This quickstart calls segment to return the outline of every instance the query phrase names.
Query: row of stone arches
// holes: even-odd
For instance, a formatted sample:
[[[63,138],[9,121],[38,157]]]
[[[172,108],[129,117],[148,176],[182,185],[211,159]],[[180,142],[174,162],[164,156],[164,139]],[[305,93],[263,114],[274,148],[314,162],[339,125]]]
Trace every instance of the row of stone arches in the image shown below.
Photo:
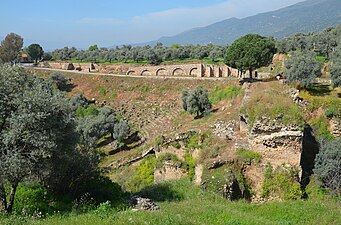
[[[187,70],[188,74],[183,68],[178,67],[171,69],[171,73],[165,68],[161,68],[157,69],[154,73],[150,70],[146,69],[141,71],[130,70],[125,74],[129,75],[148,76],[186,76],[197,77],[198,75],[198,71],[199,71],[197,67],[191,68],[188,72]]]

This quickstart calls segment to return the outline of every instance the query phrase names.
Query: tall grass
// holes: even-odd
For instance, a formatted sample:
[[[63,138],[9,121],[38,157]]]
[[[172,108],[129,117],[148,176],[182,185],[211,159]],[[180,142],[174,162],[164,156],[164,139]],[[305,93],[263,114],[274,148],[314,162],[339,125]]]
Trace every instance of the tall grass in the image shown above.
[[[81,224],[85,225],[108,224],[173,224],[246,224],[312,224],[325,224],[332,225],[341,224],[339,203],[331,199],[321,200],[317,199],[275,202],[271,202],[262,204],[251,204],[244,201],[229,202],[218,196],[204,191],[198,187],[193,185],[187,180],[176,181],[178,182],[167,183],[145,192],[146,197],[159,200],[156,203],[161,206],[161,210],[152,212],[144,211],[135,212],[128,208],[117,208],[113,207],[108,203],[103,203],[93,210],[86,213],[77,214],[73,213],[67,214],[57,214],[48,216],[44,219],[35,219],[12,216],[0,215],[0,224]]]
[[[242,95],[242,88],[238,86],[228,86],[227,88],[221,89],[216,88],[216,89],[209,93],[209,98],[211,103],[216,104],[216,103],[225,99],[232,99]]]

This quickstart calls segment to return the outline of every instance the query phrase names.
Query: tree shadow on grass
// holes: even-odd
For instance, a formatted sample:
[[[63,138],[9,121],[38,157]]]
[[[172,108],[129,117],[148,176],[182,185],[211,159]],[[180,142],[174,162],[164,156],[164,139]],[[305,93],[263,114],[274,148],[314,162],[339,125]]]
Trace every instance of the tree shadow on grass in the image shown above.
[[[168,201],[180,201],[184,199],[184,198],[183,194],[173,189],[169,183],[161,183],[163,184],[158,184],[153,186],[147,187],[143,189],[138,193],[137,194],[143,197],[149,198],[155,201],[161,202]]]
[[[307,90],[311,95],[316,96],[322,96],[329,95],[331,92],[330,85],[326,84],[315,84],[311,86],[312,87],[307,88]]]

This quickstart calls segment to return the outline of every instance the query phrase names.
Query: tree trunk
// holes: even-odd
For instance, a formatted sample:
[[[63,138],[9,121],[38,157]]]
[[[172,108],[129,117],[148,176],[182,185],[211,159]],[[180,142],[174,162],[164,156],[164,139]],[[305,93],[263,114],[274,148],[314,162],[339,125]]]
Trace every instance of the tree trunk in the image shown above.
[[[5,190],[3,182],[1,178],[0,179],[0,211],[5,211],[7,207],[6,193]]]
[[[6,210],[9,213],[11,213],[13,209],[15,195],[18,184],[19,183],[16,183],[12,184],[12,187],[9,200],[8,206]]]
[[[249,74],[250,72],[249,76],[250,74],[250,78],[252,78],[252,69],[249,69]]]

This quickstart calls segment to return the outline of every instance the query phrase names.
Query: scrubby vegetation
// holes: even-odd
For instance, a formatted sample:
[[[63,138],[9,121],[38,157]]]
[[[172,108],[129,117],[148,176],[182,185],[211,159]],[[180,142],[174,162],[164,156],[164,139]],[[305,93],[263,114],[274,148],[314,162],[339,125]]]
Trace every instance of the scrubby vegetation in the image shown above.
[[[260,153],[258,153],[258,152],[246,149],[238,149],[236,155],[237,153],[237,159],[244,163],[251,164],[252,162],[253,161],[257,163],[260,163],[262,158]]]
[[[209,99],[212,104],[215,104],[225,99],[232,99],[237,97],[243,94],[243,91],[241,87],[237,86],[228,86],[228,87],[221,89],[217,88],[217,87],[212,91],[209,94]]]
[[[304,121],[304,117],[301,109],[297,105],[293,104],[292,99],[289,98],[286,88],[277,83],[272,83],[271,87],[266,84],[262,83],[257,83],[254,88],[252,96],[250,96],[250,99],[246,106],[240,110],[242,113],[246,113],[251,123],[250,126],[258,119],[265,117],[271,120],[277,119],[282,122],[286,125],[291,124],[296,124],[303,128]]]
[[[277,166],[267,165],[264,172],[263,183],[257,183],[262,199],[258,199],[254,182],[248,175],[260,171],[266,163],[266,155],[262,155],[255,149],[243,149],[245,138],[236,124],[244,88],[236,85],[237,81],[200,81],[193,80],[181,82],[173,79],[140,81],[111,77],[78,75],[71,78],[80,86],[73,85],[66,75],[57,73],[43,79],[8,65],[0,65],[0,224],[159,224],[283,224],[340,224],[339,206],[340,188],[340,141],[331,133],[330,122],[341,118],[339,62],[340,46],[336,39],[340,27],[315,35],[296,35],[293,44],[290,37],[276,43],[281,45],[280,51],[290,53],[285,74],[291,84],[299,81],[300,94],[294,104],[289,92],[290,86],[270,79],[250,85],[251,96],[245,96],[241,113],[245,115],[251,126],[258,120],[267,120],[271,125],[298,125],[302,130],[305,123],[313,128],[313,134],[320,143],[320,150],[315,159],[315,175],[306,186],[300,184],[299,169],[286,165]],[[70,48],[55,50],[52,54],[55,60],[106,62],[132,62],[157,64],[169,60],[182,61],[197,58],[202,60],[221,61],[226,48],[212,45],[202,46],[185,46],[175,45],[167,48],[158,43],[155,47],[138,47],[124,46],[113,49],[99,49],[97,45],[90,46],[87,51]],[[273,40],[255,35],[247,35],[227,50],[225,62],[244,72],[268,65],[275,50]],[[160,212],[132,212],[128,197],[135,194],[150,198],[162,207]],[[163,169],[166,162],[188,175],[183,180],[155,184],[154,173],[156,169]],[[12,34],[13,44],[5,40],[0,49],[10,47],[17,55],[22,45],[20,36]],[[177,139],[171,143],[163,135],[168,132],[172,136],[194,129],[199,130],[185,140]],[[193,184],[197,165],[202,166],[201,188]],[[129,116],[137,121],[149,114],[148,119],[138,124],[128,123],[124,115],[131,105]],[[332,84],[314,83],[323,71],[323,80],[331,74]],[[16,58],[13,54],[5,55],[0,51],[0,59],[12,62]],[[271,75],[275,75],[284,69],[279,61]],[[246,201],[259,201],[281,199],[263,204],[251,204]],[[162,147],[182,154],[161,153]],[[316,41],[324,35],[329,35],[327,42]],[[145,129],[148,125],[154,131],[151,135]],[[216,132],[227,133],[220,138]],[[157,125],[171,129],[158,129]],[[313,171],[313,158],[309,167]],[[196,114],[195,120],[188,114]],[[327,63],[322,72],[322,63]],[[119,180],[119,185],[110,180]],[[142,105],[134,105],[138,100]],[[257,48],[262,47],[261,55]],[[115,110],[107,105],[116,106]]]
[[[279,196],[283,199],[288,200],[293,199],[293,200],[297,199],[301,199],[302,195],[302,191],[299,182],[299,178],[298,171],[294,168],[289,168],[284,166],[280,166],[274,169],[271,165],[267,165],[264,176],[264,180],[262,186],[262,194],[261,192],[262,197],[268,197],[272,195]]]

